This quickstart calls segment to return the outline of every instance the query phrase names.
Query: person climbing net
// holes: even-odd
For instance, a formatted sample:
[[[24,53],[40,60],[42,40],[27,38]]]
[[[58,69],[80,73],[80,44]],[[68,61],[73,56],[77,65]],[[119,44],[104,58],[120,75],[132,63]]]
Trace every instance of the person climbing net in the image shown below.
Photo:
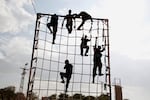
[[[104,75],[102,73],[102,62],[101,61],[102,53],[105,49],[105,48],[103,45],[102,47],[100,46],[97,47],[96,41],[97,43],[97,36],[96,39],[95,46],[93,47],[94,55],[93,60],[94,64],[93,69],[93,82],[92,80],[93,84],[95,81],[95,77],[97,74],[96,73],[97,67],[98,69],[98,75],[100,76]]]
[[[81,53],[80,53],[82,57],[83,55],[83,50],[83,49],[87,49],[86,50],[84,55],[87,56],[89,55],[87,54],[89,50],[89,46],[87,44],[90,40],[91,42],[91,36],[90,39],[87,39],[87,35],[83,36],[82,35],[80,47]]]
[[[91,15],[84,11],[81,11],[78,15],[77,13],[75,17],[77,18],[81,18],[82,20],[81,24],[78,26],[77,30],[81,30],[81,26],[82,28],[83,26],[87,20],[91,20],[91,27],[89,31],[90,32],[92,28],[93,20]]]
[[[71,9],[70,11],[69,9],[68,13],[64,18],[62,24],[62,28],[65,20],[66,20],[66,27],[68,31],[68,32],[70,35],[72,31],[73,23],[74,15],[70,13],[72,13]]]
[[[52,44],[55,44],[56,35],[57,31],[58,23],[58,16],[55,14],[51,16],[51,20],[50,23],[47,23],[47,28],[51,31],[49,32],[53,34],[53,40]],[[52,26],[52,30],[51,28]]]
[[[90,96],[91,95],[95,95],[97,100],[99,95],[104,93],[111,94],[110,68],[109,37],[109,20],[101,18],[93,18],[87,13],[90,17],[84,16],[83,11],[74,15],[71,10],[67,10],[67,14],[62,15],[54,14],[37,13],[33,43],[33,47],[29,77],[28,87],[27,94],[27,98],[31,98],[31,91],[37,94],[39,99],[44,96],[48,96],[51,94],[55,94],[56,100],[62,93],[63,99],[70,99],[71,95],[74,100],[74,94],[77,93]],[[90,28],[90,24],[94,26],[90,33],[88,32]],[[64,23],[64,28],[60,26]],[[98,43],[93,41],[98,40]],[[81,95],[79,99],[82,99]]]
[[[66,83],[66,85],[65,91],[66,93],[69,85],[69,84],[72,74],[73,67],[72,64],[69,63],[69,60],[65,60],[65,64],[64,69],[66,69],[66,70],[65,74],[64,72],[60,72],[60,76],[62,80],[61,83]],[[64,78],[66,78],[66,82],[65,82]]]

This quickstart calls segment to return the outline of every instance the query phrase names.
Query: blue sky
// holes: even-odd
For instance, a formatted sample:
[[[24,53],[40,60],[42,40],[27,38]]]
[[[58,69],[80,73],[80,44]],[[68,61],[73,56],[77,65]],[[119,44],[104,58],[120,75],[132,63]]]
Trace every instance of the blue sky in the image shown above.
[[[99,18],[108,18],[110,23],[110,40],[111,56],[111,60],[112,82],[114,77],[118,77],[122,80],[123,92],[124,98],[128,98],[131,100],[142,100],[144,97],[144,100],[150,100],[150,85],[149,87],[150,81],[149,74],[150,66],[149,68],[150,62],[150,48],[149,44],[150,40],[149,41],[150,35],[150,1],[146,0],[85,0],[63,0],[59,1],[53,0],[32,0],[34,2],[34,6],[36,10],[36,12],[49,13],[66,14],[68,11],[68,9],[72,9],[72,12],[76,12],[85,11],[89,12],[93,16]],[[1,76],[0,85],[1,88],[10,85],[14,85],[19,88],[21,70],[20,67],[23,66],[26,62],[30,62],[31,54],[34,29],[35,19],[35,13],[32,5],[31,0],[21,0],[22,1],[14,0],[0,0],[0,10],[1,8],[0,17],[0,66],[0,78]]]

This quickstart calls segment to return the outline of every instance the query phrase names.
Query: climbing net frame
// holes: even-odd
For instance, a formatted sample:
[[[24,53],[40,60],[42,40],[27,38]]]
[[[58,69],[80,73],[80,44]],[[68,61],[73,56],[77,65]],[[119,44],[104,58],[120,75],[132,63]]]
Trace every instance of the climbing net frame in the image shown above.
[[[64,71],[64,62],[67,58],[69,61],[73,66],[73,74],[69,84],[69,86],[67,94],[72,96],[77,93],[79,94],[83,94],[89,96],[93,96],[97,97],[103,94],[107,94],[109,96],[109,100],[111,100],[111,85],[110,68],[110,64],[109,41],[109,20],[107,19],[91,18],[93,19],[93,23],[91,32],[89,32],[89,28],[90,24],[89,22],[86,22],[83,28],[83,30],[76,30],[77,26],[81,23],[81,19],[79,18],[74,20],[73,30],[71,34],[68,34],[67,30],[65,27],[61,27],[61,23],[63,19],[66,16],[59,15],[58,30],[56,34],[56,43],[52,45],[52,35],[49,31],[46,25],[49,21],[52,15],[50,14],[37,13],[37,17],[36,20],[34,37],[33,44],[31,62],[31,64],[29,72],[29,76],[27,92],[27,100],[32,100],[33,93],[37,93],[36,94],[40,100],[43,97],[47,97],[53,94],[57,96],[62,93],[64,93],[65,85],[61,83],[60,84],[61,79],[59,73],[63,71]],[[103,45],[105,46],[105,50],[102,54],[102,72],[105,74],[102,76],[98,76],[98,74],[95,78],[95,82],[93,85],[92,81],[93,61],[93,47],[95,44],[95,38],[98,37],[97,44],[98,45]],[[80,47],[81,39],[83,35],[87,35],[88,37],[92,36],[90,41],[88,45],[89,45],[89,49],[88,56],[81,56],[80,53]]]

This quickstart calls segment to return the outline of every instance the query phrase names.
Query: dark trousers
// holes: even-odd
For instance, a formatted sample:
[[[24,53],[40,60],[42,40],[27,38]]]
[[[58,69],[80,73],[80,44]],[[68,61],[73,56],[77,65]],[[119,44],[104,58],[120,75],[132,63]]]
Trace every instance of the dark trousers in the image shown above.
[[[53,44],[55,42],[57,29],[57,25],[52,25],[51,23],[47,23],[47,26],[51,33],[53,33]],[[53,30],[51,28],[52,26]]]
[[[81,45],[80,47],[81,51],[81,55],[83,55],[83,49],[85,48],[86,49],[85,54],[87,54],[89,50],[89,46],[83,46]]]
[[[76,29],[79,30],[80,30],[83,25],[84,24],[86,20],[82,20],[82,21],[78,28]]]
[[[73,32],[72,31],[72,24],[66,24],[66,27],[69,33]]]
[[[100,62],[94,62],[93,73],[93,82],[96,75],[97,68],[98,66],[98,71],[99,75],[103,74],[101,72],[102,67],[102,63]]]
[[[69,85],[69,84],[71,76],[71,75],[66,74],[68,73],[60,72],[61,79],[64,81],[64,76],[66,79],[66,91],[65,89],[66,93]]]

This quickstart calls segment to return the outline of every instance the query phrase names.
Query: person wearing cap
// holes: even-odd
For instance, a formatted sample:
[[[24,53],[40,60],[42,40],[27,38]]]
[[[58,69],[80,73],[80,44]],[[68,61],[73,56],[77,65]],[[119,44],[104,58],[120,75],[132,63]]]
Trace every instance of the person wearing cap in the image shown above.
[[[65,59],[65,64],[64,69],[66,69],[66,70],[65,74],[64,72],[60,72],[61,79],[62,79],[61,83],[65,83],[64,78],[66,78],[66,87],[65,91],[66,93],[69,85],[69,84],[72,74],[73,67],[71,63],[70,65],[68,58],[66,61]]]

